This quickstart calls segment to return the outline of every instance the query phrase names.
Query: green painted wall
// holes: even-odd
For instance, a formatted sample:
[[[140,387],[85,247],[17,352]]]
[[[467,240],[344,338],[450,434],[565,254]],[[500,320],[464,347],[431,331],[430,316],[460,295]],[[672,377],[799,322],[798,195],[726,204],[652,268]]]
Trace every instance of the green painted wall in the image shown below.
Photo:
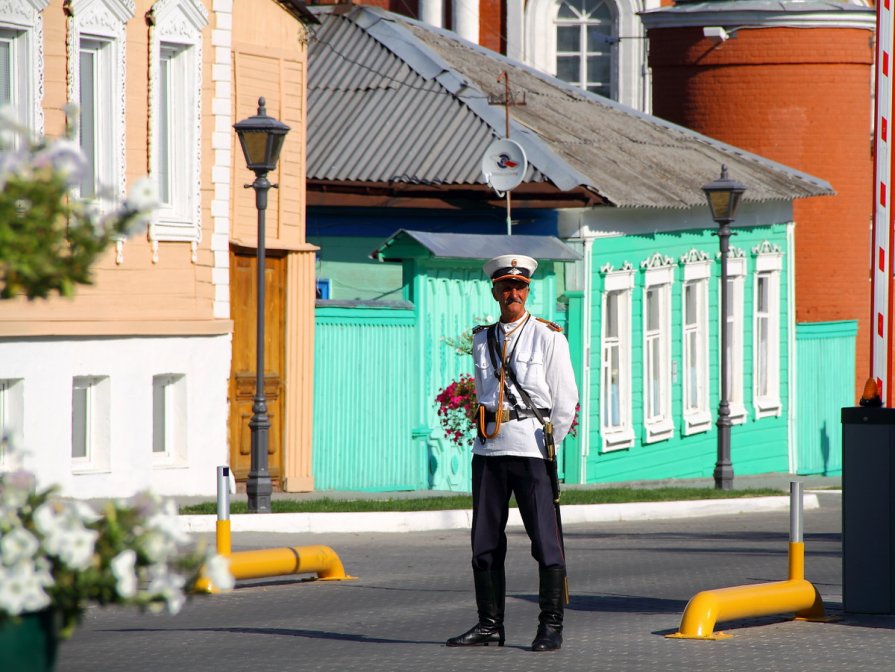
[[[310,243],[319,247],[316,275],[317,279],[326,279],[330,281],[331,293],[329,298],[333,300],[372,300],[395,301],[401,299],[402,267],[401,263],[384,263],[370,259],[368,254],[383,242],[382,237],[331,237],[317,236],[307,239]]]
[[[709,229],[602,238],[595,240],[592,248],[591,345],[591,373],[589,394],[591,399],[590,452],[586,460],[586,483],[711,476],[716,462],[717,430],[713,423],[707,432],[687,436],[682,433],[682,375],[672,379],[672,400],[676,433],[670,439],[648,444],[643,443],[643,416],[642,293],[644,272],[640,267],[641,262],[658,252],[677,261],[693,249],[704,251],[714,260],[712,267],[713,280],[709,284],[709,391],[709,408],[715,417],[719,400],[718,332],[720,265],[717,261],[718,241]],[[732,426],[731,453],[735,476],[788,470],[788,416],[789,304],[791,293],[788,282],[787,226],[781,225],[737,229],[730,246],[745,251],[746,273],[744,292],[744,401],[747,412],[746,423]],[[600,433],[600,354],[602,274],[599,269],[608,263],[620,269],[627,261],[635,268],[635,287],[632,293],[632,416],[636,440],[631,448],[603,453]],[[753,346],[752,324],[755,258],[751,249],[768,240],[783,252],[783,268],[780,274],[780,389],[782,408],[779,416],[754,419],[752,366]],[[678,262],[672,289],[672,358],[682,372],[681,297],[683,271]]]
[[[858,328],[856,320],[818,323],[803,323],[796,326],[797,349],[796,424],[797,450],[796,472],[800,474],[841,475],[842,459],[841,408],[855,405],[853,390],[855,374],[855,343]]]

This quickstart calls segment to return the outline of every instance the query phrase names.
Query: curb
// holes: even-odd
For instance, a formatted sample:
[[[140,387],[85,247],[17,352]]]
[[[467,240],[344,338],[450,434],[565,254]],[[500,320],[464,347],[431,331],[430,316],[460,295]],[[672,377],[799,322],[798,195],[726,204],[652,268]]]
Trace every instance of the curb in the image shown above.
[[[230,516],[231,532],[308,533],[412,532],[471,528],[472,510],[444,510],[442,511],[323,513],[237,514]],[[676,519],[788,510],[790,505],[790,496],[615,504],[571,505],[562,507],[563,524],[592,523]],[[181,515],[180,519],[184,532],[201,534],[214,533],[216,528],[216,515]],[[803,497],[803,510],[817,509],[820,505],[816,494],[806,493]],[[516,508],[510,510],[508,527],[522,527],[522,520]]]

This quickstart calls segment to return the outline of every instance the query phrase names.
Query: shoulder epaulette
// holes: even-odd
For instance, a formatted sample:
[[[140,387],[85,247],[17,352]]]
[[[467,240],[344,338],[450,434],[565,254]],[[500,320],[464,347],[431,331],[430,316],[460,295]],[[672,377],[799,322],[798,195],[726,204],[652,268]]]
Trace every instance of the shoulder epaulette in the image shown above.
[[[475,334],[479,333],[483,330],[488,328],[488,325],[477,325],[472,329],[472,333]]]
[[[545,324],[549,328],[554,331],[561,333],[563,331],[562,327],[555,323],[539,317],[535,320]]]

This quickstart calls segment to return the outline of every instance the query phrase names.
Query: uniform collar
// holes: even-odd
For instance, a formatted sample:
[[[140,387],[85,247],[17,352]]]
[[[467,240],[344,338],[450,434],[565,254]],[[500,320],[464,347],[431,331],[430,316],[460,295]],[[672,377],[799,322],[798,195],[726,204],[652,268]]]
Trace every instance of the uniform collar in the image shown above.
[[[526,311],[519,319],[511,323],[507,323],[499,322],[501,328],[504,334],[511,331],[518,327],[529,317],[529,313]]]

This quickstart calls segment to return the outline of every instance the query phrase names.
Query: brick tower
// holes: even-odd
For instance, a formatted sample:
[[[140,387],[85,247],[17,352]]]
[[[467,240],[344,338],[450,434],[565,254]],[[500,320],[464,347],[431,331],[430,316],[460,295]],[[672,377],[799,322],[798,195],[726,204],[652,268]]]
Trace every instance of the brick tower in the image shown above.
[[[682,4],[642,14],[649,38],[649,62],[653,77],[653,111],[655,115],[831,182],[837,195],[794,202],[795,238],[796,322],[860,321],[856,347],[856,399],[870,371],[870,240],[873,165],[871,147],[872,85],[875,15],[873,8],[836,2],[731,0]]]

